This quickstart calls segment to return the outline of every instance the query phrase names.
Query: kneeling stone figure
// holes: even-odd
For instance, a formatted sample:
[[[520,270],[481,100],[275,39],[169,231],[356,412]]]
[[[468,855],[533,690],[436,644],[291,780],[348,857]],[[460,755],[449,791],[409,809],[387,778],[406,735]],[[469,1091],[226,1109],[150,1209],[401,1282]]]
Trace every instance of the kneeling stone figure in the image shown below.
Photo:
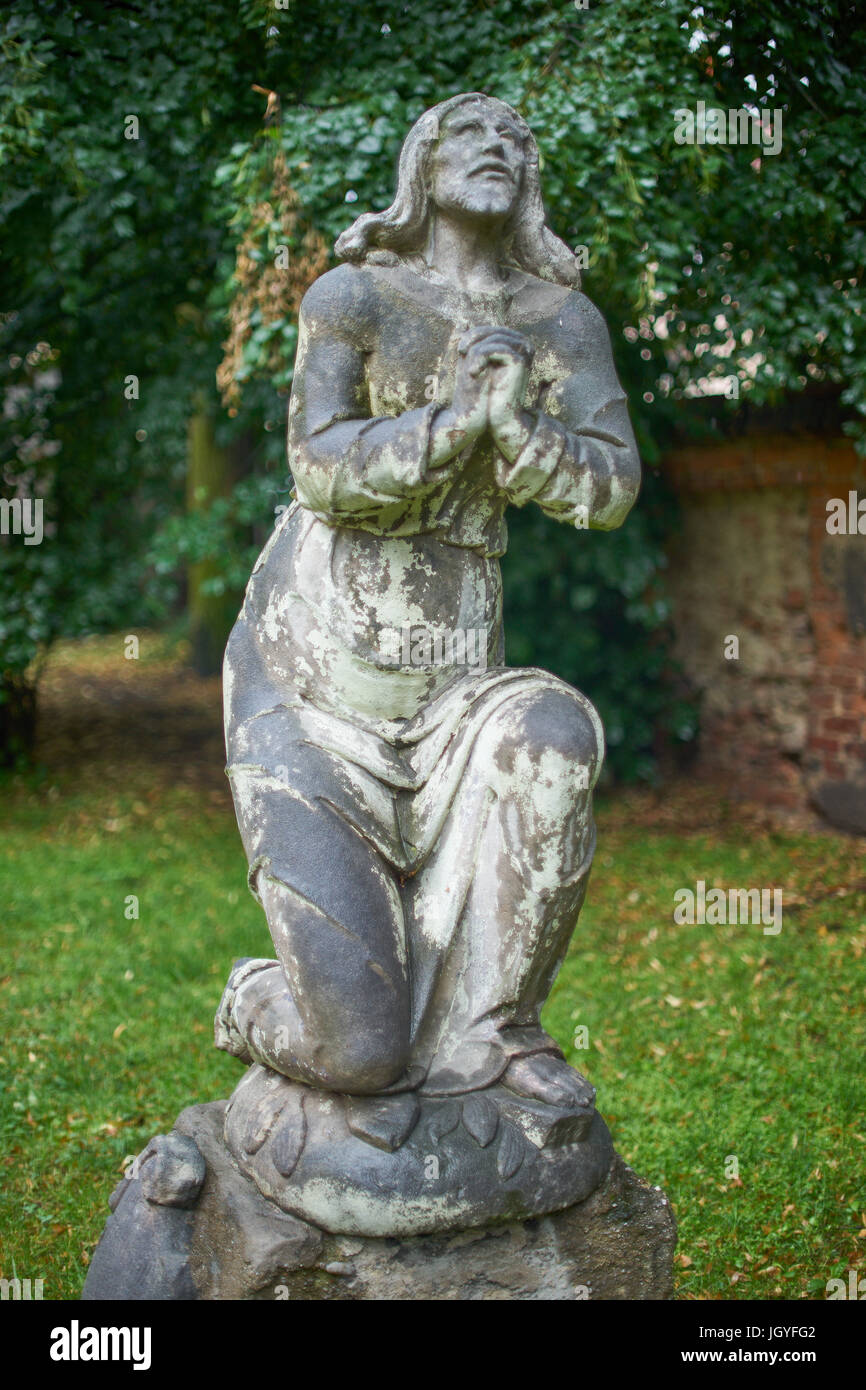
[[[506,548],[505,508],[531,502],[576,529],[620,526],[635,498],[641,470],[603,319],[580,289],[575,258],[545,225],[535,140],[521,116],[497,99],[466,93],[426,111],[404,141],[394,204],[383,213],[362,215],[336,244],[343,263],[317,280],[303,299],[287,446],[296,492],[257,563],[224,659],[225,724],[229,774],[253,892],[265,911],[277,958],[236,962],[216,1017],[216,1043],[250,1066],[227,1107],[225,1139],[238,1166],[279,1206],[332,1232],[389,1235],[447,1230],[551,1212],[584,1198],[606,1177],[613,1151],[590,1084],[570,1067],[538,1021],[584,900],[596,840],[590,799],[603,760],[603,730],[590,700],[544,670],[504,667],[500,559]],[[453,642],[456,633],[481,633],[482,651]],[[468,657],[460,664],[433,658],[442,649]]]

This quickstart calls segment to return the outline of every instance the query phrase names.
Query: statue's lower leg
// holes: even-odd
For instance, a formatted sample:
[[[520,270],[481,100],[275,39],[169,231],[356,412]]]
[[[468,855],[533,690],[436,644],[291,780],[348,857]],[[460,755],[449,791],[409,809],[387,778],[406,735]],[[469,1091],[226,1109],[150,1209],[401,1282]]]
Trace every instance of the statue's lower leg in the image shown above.
[[[255,878],[280,960],[239,963],[232,972],[216,1018],[216,1045],[247,1061],[255,1061],[292,1079],[322,1089],[360,1095],[385,1091],[404,1075],[408,1059],[408,987],[404,971],[390,949],[374,955],[375,931],[368,930],[368,941],[261,867]]]
[[[413,880],[407,910],[408,936],[413,953],[413,982],[429,982],[415,1052],[429,1067],[425,1088],[435,1094],[453,1094],[499,1082],[518,1095],[547,1104],[590,1110],[596,1097],[593,1087],[567,1064],[559,1047],[540,1027],[540,1014],[566,953],[586,892],[595,846],[592,793],[602,757],[598,732],[580,697],[566,688],[534,687],[501,704],[481,728],[464,773],[460,799],[452,807],[433,854]]]

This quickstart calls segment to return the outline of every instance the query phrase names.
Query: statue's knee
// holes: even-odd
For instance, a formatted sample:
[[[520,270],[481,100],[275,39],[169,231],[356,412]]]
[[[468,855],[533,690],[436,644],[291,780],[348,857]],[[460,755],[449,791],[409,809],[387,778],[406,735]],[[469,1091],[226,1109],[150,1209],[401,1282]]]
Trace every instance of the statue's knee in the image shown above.
[[[524,716],[524,729],[529,747],[539,750],[550,749],[561,754],[566,761],[578,767],[590,769],[593,781],[602,755],[596,727],[582,702],[569,692],[553,690],[529,708]]]
[[[559,780],[587,788],[594,785],[601,761],[602,751],[595,724],[583,704],[574,693],[565,688],[547,689],[527,697],[519,697],[498,711],[487,730],[483,754],[505,779],[518,775],[524,782],[530,771],[535,771],[544,781]]]
[[[406,1071],[409,1060],[408,1039],[386,1039],[379,1035],[357,1034],[352,1038],[318,1049],[317,1064],[327,1078],[330,1089],[351,1094],[376,1094],[397,1081]]]

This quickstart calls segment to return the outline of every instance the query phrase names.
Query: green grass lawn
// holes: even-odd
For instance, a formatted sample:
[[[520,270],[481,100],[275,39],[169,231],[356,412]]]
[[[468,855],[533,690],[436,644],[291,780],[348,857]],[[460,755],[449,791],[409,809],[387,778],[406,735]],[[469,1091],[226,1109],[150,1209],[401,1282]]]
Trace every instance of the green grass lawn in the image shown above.
[[[827,1280],[861,1266],[866,1231],[863,996],[866,905],[861,843],[843,836],[771,833],[728,824],[709,833],[638,821],[613,802],[602,808],[594,879],[575,939],[546,1011],[546,1025],[593,1083],[621,1154],[649,1181],[665,1187],[679,1220],[678,1294],[680,1298],[824,1298]],[[231,961],[238,955],[272,954],[263,915],[246,890],[244,858],[226,794],[154,777],[144,763],[111,780],[56,770],[4,782],[0,899],[3,950],[0,1125],[2,1169],[0,1274],[43,1279],[46,1298],[77,1298],[124,1162],[191,1103],[226,1097],[242,1073],[240,1065],[211,1046],[212,1017]],[[785,904],[782,932],[765,936],[760,926],[686,926],[673,923],[673,893],[703,878],[709,885],[782,887]]]

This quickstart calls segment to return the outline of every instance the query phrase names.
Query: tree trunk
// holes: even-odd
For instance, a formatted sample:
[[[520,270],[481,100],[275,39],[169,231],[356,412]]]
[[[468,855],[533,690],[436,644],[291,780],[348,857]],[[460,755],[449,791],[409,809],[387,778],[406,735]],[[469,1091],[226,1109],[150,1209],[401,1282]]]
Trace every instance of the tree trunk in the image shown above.
[[[187,577],[192,666],[199,675],[213,675],[220,671],[227,638],[237,612],[237,599],[235,593],[209,594],[202,591],[205,582],[215,577],[219,568],[212,558],[189,565]],[[212,418],[203,399],[198,397],[188,432],[187,506],[190,511],[206,510],[215,498],[227,495],[230,489],[231,467],[229,452],[216,445]]]
[[[36,686],[21,671],[0,671],[0,767],[15,767],[19,762],[29,759],[35,743],[36,721]]]

